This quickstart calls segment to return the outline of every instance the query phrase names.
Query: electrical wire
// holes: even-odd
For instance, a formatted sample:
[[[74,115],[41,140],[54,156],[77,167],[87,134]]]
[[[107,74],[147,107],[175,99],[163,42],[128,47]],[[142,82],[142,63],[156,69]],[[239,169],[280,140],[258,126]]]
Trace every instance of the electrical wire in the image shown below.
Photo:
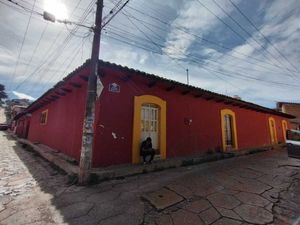
[[[125,15],[129,21],[133,24],[135,28],[141,32],[146,38],[160,50],[162,46],[157,43],[151,39],[151,37],[149,36],[141,29],[127,16],[128,15],[123,12],[123,15]],[[184,69],[187,69],[177,61],[178,60],[174,58],[168,54],[165,53],[165,55],[166,55],[178,65]]]
[[[21,8],[26,11],[39,16],[44,18],[44,14],[40,12],[28,9],[28,8],[23,5],[19,4],[19,3],[12,0],[5,0]],[[56,18],[55,22],[66,24],[68,24],[80,26],[90,29],[92,29],[92,27],[85,25],[85,24],[74,21],[65,20],[57,19]]]
[[[36,1],[37,0],[34,0],[34,3],[32,7],[32,10],[29,17],[26,27],[23,37],[21,44],[21,47],[20,47],[17,59],[14,69],[14,71],[10,80],[10,84],[9,86],[13,85],[17,70],[19,63],[20,58],[22,53],[23,48],[27,35],[28,30],[31,22],[31,19],[34,8]],[[13,0],[7,0],[11,2]]]
[[[126,5],[129,1],[130,0],[128,0],[114,13],[111,17],[111,19],[110,17],[106,23],[107,24],[122,10]],[[120,5],[121,1],[114,7],[115,8],[116,8]],[[85,38],[89,36],[89,35],[85,36],[83,37]],[[75,34],[71,32],[73,35]],[[72,60],[71,62],[73,62]]]
[[[70,61],[66,67],[61,74],[62,74],[57,80],[59,81],[64,76],[66,72],[74,61],[77,56],[79,56],[79,52],[81,48],[79,44],[78,46],[75,46],[74,50],[71,51],[72,57],[71,55],[71,59]],[[57,73],[56,73],[54,74],[50,77],[42,88],[41,90],[45,90],[49,85],[49,83],[56,83],[52,81],[55,79]],[[66,57],[64,61],[63,60],[62,65],[64,65],[70,58],[68,57]]]
[[[113,17],[117,15],[126,5],[129,1],[130,0],[127,0],[115,13],[111,16],[106,23],[107,25],[113,18]],[[77,56],[77,52],[75,55],[70,62],[66,69],[67,70],[73,62],[74,61],[76,57],[75,56]],[[118,1],[120,2],[113,8],[115,9],[119,6],[122,1]],[[79,52],[80,51],[80,47],[77,51]],[[84,38],[86,38],[89,36],[84,36]],[[64,64],[63,62],[62,64]],[[53,75],[52,77],[54,77]]]
[[[266,37],[250,19],[238,6],[239,5],[237,5],[231,0],[229,0],[229,1],[242,16],[248,21],[265,40],[280,54],[297,72],[299,72],[298,68],[294,66],[282,52],[269,40],[270,39]]]
[[[28,59],[28,63],[23,73],[21,74],[26,74],[30,64],[31,64],[33,58],[36,52],[39,47],[40,43],[43,38],[46,31],[48,27],[48,23],[47,23],[44,28],[36,45],[33,51],[29,60]]]
[[[237,73],[236,71],[232,71],[224,72],[213,69],[212,69],[208,66],[204,66],[200,67],[215,73],[218,73],[224,76],[235,78],[240,78],[238,79],[257,81],[275,85],[277,86],[292,87],[300,87],[299,85],[289,84],[284,83],[280,82],[266,80],[249,76],[244,74]],[[132,40],[128,39],[130,38],[124,38],[130,40],[128,41],[123,41],[124,37],[120,36],[119,38],[117,37],[113,37],[109,35],[109,37],[113,39],[131,46],[138,47],[139,47],[147,51],[149,50],[155,54],[164,55],[161,51],[154,51],[146,47],[141,46],[133,44]],[[189,59],[188,61],[198,66],[199,66],[199,61],[198,61],[195,59]]]
[[[213,15],[222,23],[227,27],[234,33],[243,40],[251,46],[255,48],[256,48],[256,47],[249,43],[247,39],[245,38],[239,33],[235,30],[227,23],[221,18],[211,10],[204,4],[199,0],[197,0],[198,3]],[[269,53],[272,57],[273,58],[278,62],[280,63],[280,61],[275,57],[263,46],[263,49]],[[240,28],[241,28],[241,27],[238,22],[235,21],[227,12],[223,11],[225,14],[229,16],[232,20],[238,24]],[[275,65],[273,62],[271,63]],[[256,41],[255,38],[254,40]],[[259,44],[258,41],[257,43]],[[251,37],[251,34],[250,35]]]
[[[28,76],[24,78],[24,80],[19,83],[16,87],[15,90],[16,90],[26,83],[29,80],[34,77],[37,73],[37,72],[41,71],[41,69],[45,64],[46,66],[47,61],[51,59],[55,59],[56,53],[61,53],[64,51],[60,51],[64,44],[67,44],[70,39],[70,35],[67,36],[64,40],[55,50],[51,51],[51,50],[55,45],[58,39],[62,33],[63,31],[63,29],[62,28],[56,36],[49,48],[46,50],[46,54],[44,58],[38,67],[35,68]],[[71,17],[81,2],[81,0],[79,0],[77,4],[71,14]],[[91,7],[93,0],[89,5],[88,7]],[[48,66],[52,64],[48,63]]]
[[[134,16],[133,16],[130,14],[126,14],[126,16],[131,18],[135,20],[140,22],[143,26],[151,32],[151,35],[155,35],[155,38],[157,38],[164,41],[162,37],[160,35],[156,34],[156,32],[148,26],[146,25],[150,24],[142,20],[140,20]],[[115,31],[113,32],[120,32],[120,31],[124,33],[124,35],[130,35],[136,38],[137,36],[119,28],[114,27],[116,26],[110,25],[110,29],[112,27],[116,28],[114,29]],[[203,61],[209,61],[218,64],[222,65],[224,64],[217,61],[219,60],[216,60],[208,58],[203,58]],[[283,73],[278,71],[272,70],[264,66],[260,66],[265,69],[272,71],[274,73],[279,73],[280,75],[284,75]],[[247,70],[249,69],[239,65],[233,65],[237,68],[245,69]],[[260,65],[247,61],[244,62],[257,66],[259,66]],[[253,68],[252,69],[253,71],[264,72],[266,71],[264,71]],[[164,48],[164,44],[160,44],[159,48]],[[123,23],[119,22],[119,25],[125,26]],[[128,13],[126,12],[128,11],[124,10],[123,14]],[[188,55],[187,57],[194,56],[192,55]],[[233,56],[229,55],[227,56],[231,57]],[[240,60],[239,57],[238,59]],[[184,53],[183,51],[182,53]],[[157,46],[157,43],[156,44]]]
[[[34,5],[33,3],[32,9],[26,7],[20,4],[19,3],[12,0],[5,0],[17,6],[30,13],[31,14],[40,15],[38,16],[43,16],[43,14],[33,10],[35,6],[36,0],[34,0]]]
[[[42,66],[46,63],[47,63],[46,67],[45,68],[42,73],[40,72],[42,74],[39,78],[33,85],[34,88],[39,82],[40,82],[42,78],[46,77],[46,76],[49,71],[48,72],[47,68],[51,68],[52,66],[58,59],[62,54],[64,51],[64,50],[68,45],[73,36],[70,33],[61,44],[57,47],[55,51],[53,51],[50,57],[50,61],[47,62],[47,60],[44,62]],[[84,12],[80,21],[81,22],[85,21],[88,16],[92,11],[91,12],[92,7],[95,3],[96,0],[92,0],[86,9],[86,11]],[[77,26],[75,26],[73,29],[74,33],[75,32],[80,28]],[[34,72],[37,74],[37,71]]]
[[[280,66],[266,61],[263,62],[261,59],[248,55],[226,46],[222,45],[217,42],[204,38],[194,33],[193,33],[182,27],[177,26],[173,26],[173,28],[181,31],[196,38],[197,41],[197,39],[203,41],[207,43],[215,46],[221,49],[228,50],[229,50],[232,57],[242,59],[236,56],[232,54],[234,54],[234,53],[241,56],[248,58],[246,59],[251,59],[256,61],[257,63],[269,65],[273,67],[285,69]],[[171,24],[170,23],[163,20],[148,13],[149,12],[142,11],[133,7],[129,5],[126,7],[128,8],[142,15],[142,16],[146,16],[154,20],[171,28]],[[143,21],[146,23],[163,31],[167,31],[164,29],[160,26],[152,24],[146,21]],[[293,73],[298,72],[296,71],[292,71]]]
[[[107,20],[106,22],[105,20],[101,27],[102,30],[116,15],[128,4],[129,0],[127,0],[113,15],[108,19]]]
[[[285,66],[282,62],[278,60],[274,54],[270,52],[267,48],[254,38],[251,33],[244,28],[241,24],[228,13],[226,11],[216,0],[213,0],[213,1],[218,8],[229,18],[242,30],[251,38],[263,49],[271,56],[289,72],[290,72],[290,69]],[[295,75],[291,73],[292,74],[291,77],[295,76]]]

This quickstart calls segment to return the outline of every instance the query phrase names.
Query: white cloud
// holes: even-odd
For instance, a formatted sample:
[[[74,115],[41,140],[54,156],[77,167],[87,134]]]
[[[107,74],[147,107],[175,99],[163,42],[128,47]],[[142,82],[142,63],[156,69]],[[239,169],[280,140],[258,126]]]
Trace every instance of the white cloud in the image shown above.
[[[24,93],[21,93],[16,91],[12,91],[12,93],[20,99],[27,99],[32,101],[37,100],[31,96]]]
[[[136,41],[128,41],[132,44],[143,44],[156,51],[162,50],[165,55],[159,55],[117,42],[103,35],[101,47],[101,58],[106,60],[182,82],[186,83],[186,75],[185,68],[189,68],[191,84],[203,88],[229,95],[239,94],[243,99],[270,105],[276,100],[299,101],[300,88],[280,87],[276,85],[235,77],[236,73],[262,79],[292,84],[296,84],[300,81],[290,77],[287,71],[275,66],[283,66],[265,52],[261,48],[252,38],[247,37],[247,42],[235,46],[235,34],[231,33],[220,21],[197,2],[198,0],[154,1],[150,3],[146,1],[131,1],[130,5],[169,23],[170,27],[164,25],[149,17],[141,15],[126,7],[123,12],[131,12],[131,15],[157,26],[162,29],[152,28],[153,32],[147,29],[139,22],[134,22],[148,35],[165,48],[159,49],[151,43],[120,13],[110,22],[113,26],[121,28],[140,38]],[[57,54],[49,55],[66,37],[69,33],[64,26],[50,23],[28,69],[27,64],[45,26],[45,22],[36,17],[31,21],[15,77],[8,77],[13,73],[19,49],[28,20],[28,16],[13,11],[9,8],[1,7],[0,29],[8,35],[0,36],[0,79],[8,88],[10,82],[14,83],[11,87],[15,87],[25,79],[40,65],[46,60],[45,64],[34,74],[28,78],[20,88],[14,91],[19,94],[29,93],[35,97],[39,96],[50,86],[82,64],[85,59],[90,57],[91,44],[88,38],[84,39],[73,37],[65,49],[59,48]],[[299,68],[300,46],[299,0],[284,1],[280,0],[245,3],[245,1],[234,0],[253,21],[258,24],[260,29],[289,60]],[[225,10],[237,19],[241,20],[241,24],[277,58],[286,66],[291,68],[273,47],[267,43],[255,29],[251,29],[234,8],[230,5],[229,1],[216,0]],[[227,47],[231,44],[236,47],[224,55],[220,49],[207,44],[189,33],[193,33],[201,37],[207,34],[215,34],[221,32],[220,37],[211,40]],[[234,25],[222,11],[210,0],[200,0],[206,6],[223,19]],[[207,59],[195,65],[186,56],[195,52]],[[78,21],[78,17],[89,2],[84,0],[76,11],[72,20]],[[206,71],[205,67],[225,72],[233,76],[228,76]],[[122,41],[132,37],[116,29]],[[248,4],[261,4],[261,8],[257,5],[253,5],[253,10],[245,11]],[[107,13],[114,5],[108,1],[105,9]],[[50,47],[61,29],[63,31],[51,49]],[[67,7],[71,10],[74,6],[71,0]],[[176,58],[181,66],[166,55]],[[232,43],[222,43],[226,38],[227,42],[232,37]],[[81,49],[84,40],[83,56],[81,57]],[[153,33],[157,33],[162,39],[157,38]],[[94,20],[91,13],[89,21]],[[79,33],[83,34],[86,30],[82,29]],[[250,59],[254,56],[257,60]]]
[[[211,31],[216,25],[220,23],[216,15],[220,18],[226,16],[212,1],[208,0],[201,0],[200,2],[213,12],[215,15],[214,15],[210,12],[198,2],[198,0],[193,1],[185,1],[183,7],[179,10],[177,18],[172,22],[171,26],[172,28],[168,35],[163,51],[167,54],[175,58],[181,59],[186,58],[185,54],[187,53],[188,49],[195,40],[195,36],[188,33],[196,34],[200,36]],[[228,2],[223,1],[218,3],[229,13],[231,12],[233,8]]]

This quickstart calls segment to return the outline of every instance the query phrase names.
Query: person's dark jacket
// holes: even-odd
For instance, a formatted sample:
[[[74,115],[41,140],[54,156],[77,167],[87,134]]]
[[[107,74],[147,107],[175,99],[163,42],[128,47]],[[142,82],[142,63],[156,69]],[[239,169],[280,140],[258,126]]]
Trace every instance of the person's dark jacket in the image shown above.
[[[149,142],[146,140],[142,142],[141,146],[140,151],[143,152],[151,151],[152,149],[152,142]]]

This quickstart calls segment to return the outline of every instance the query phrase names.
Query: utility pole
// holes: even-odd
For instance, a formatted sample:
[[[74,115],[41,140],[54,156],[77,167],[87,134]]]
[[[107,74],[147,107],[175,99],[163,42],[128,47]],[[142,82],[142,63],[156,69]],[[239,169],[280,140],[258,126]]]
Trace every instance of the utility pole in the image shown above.
[[[102,18],[103,0],[98,0],[97,5],[95,23],[92,50],[90,64],[90,73],[88,81],[87,94],[84,120],[83,127],[82,142],[80,159],[79,180],[79,184],[83,185],[88,183],[90,176],[90,171],[92,163],[94,132],[95,108],[97,83],[98,65],[99,56],[100,50],[100,44],[101,30]],[[101,81],[99,85],[102,85]]]
[[[187,83],[189,86],[189,71],[190,70],[186,69],[187,77]]]

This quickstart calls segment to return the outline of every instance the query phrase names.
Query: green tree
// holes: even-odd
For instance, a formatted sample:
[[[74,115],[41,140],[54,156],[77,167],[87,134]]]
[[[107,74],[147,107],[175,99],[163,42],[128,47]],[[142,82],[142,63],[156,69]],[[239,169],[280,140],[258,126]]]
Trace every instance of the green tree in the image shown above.
[[[3,99],[6,99],[8,97],[5,91],[5,86],[2,84],[0,84],[0,106],[2,106],[4,102]]]

